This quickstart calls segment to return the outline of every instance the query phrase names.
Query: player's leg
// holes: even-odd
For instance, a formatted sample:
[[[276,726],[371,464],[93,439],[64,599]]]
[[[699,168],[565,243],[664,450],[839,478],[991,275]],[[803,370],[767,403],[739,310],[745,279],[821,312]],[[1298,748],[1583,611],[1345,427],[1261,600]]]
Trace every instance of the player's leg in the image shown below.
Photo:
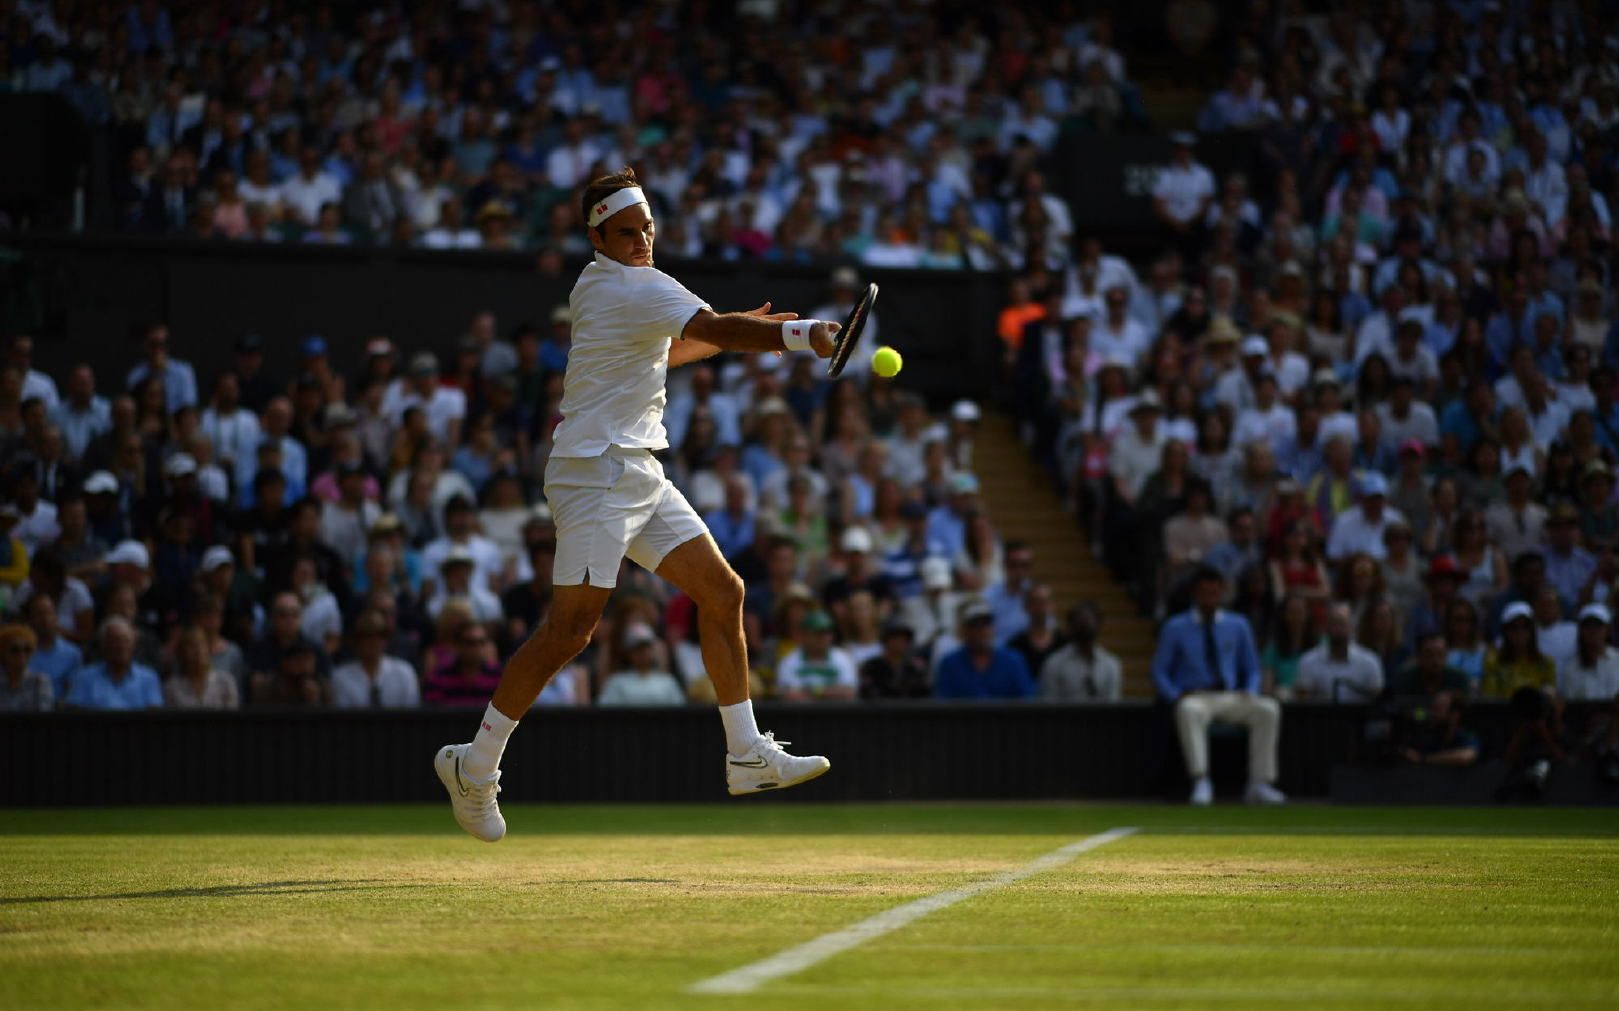
[[[551,606],[545,621],[507,662],[492,702],[487,706],[472,743],[445,746],[435,755],[435,770],[449,794],[456,820],[470,835],[493,843],[505,835],[505,823],[496,799],[499,792],[499,766],[506,744],[521,718],[550,679],[588,643],[612,589],[584,584],[554,587]]]
[[[748,661],[742,625],[743,585],[683,496],[671,486],[655,513],[629,547],[627,556],[688,593],[697,605],[701,654],[716,693],[727,741],[726,765],[728,789],[734,796],[787,787],[815,778],[828,770],[831,764],[822,756],[794,756],[786,753],[771,735],[759,733],[748,694]]]
[[[719,552],[711,536],[707,532],[687,540],[665,555],[655,570],[656,574],[683,590],[698,606],[699,646],[707,674],[713,684],[718,705],[726,707],[749,700],[749,668],[743,626],[744,584]]]
[[[515,721],[526,713],[550,679],[588,644],[613,589],[586,584],[555,587],[546,619],[507,661],[491,704],[502,715]]]
[[[1212,716],[1207,693],[1193,693],[1184,696],[1174,704],[1174,714],[1177,731],[1188,774],[1194,784],[1190,800],[1193,805],[1203,806],[1211,803],[1213,798],[1212,785],[1208,775],[1208,725]]]
[[[587,644],[614,586],[627,543],[639,531],[656,500],[620,458],[606,455],[597,458],[553,459],[547,471],[546,491],[557,527],[557,548],[553,568],[553,596],[546,620],[509,660],[472,743],[441,747],[435,757],[435,768],[450,797],[457,822],[474,837],[491,842],[504,837],[505,823],[498,806],[499,761],[518,722],[551,677]]]

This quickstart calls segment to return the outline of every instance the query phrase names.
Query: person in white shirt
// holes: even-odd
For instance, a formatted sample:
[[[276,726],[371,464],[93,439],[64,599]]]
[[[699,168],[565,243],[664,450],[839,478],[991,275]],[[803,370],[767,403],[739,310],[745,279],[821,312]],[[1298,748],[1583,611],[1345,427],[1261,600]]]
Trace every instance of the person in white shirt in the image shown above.
[[[477,512],[470,498],[456,494],[446,502],[443,512],[444,535],[428,543],[422,550],[422,564],[430,580],[455,552],[464,552],[473,566],[472,585],[481,590],[495,593],[503,592],[512,574],[508,572],[505,558],[497,544],[477,531]]]
[[[727,352],[813,351],[819,358],[831,357],[839,324],[771,312],[769,302],[750,312],[719,314],[654,264],[656,221],[632,169],[627,169],[585,185],[579,206],[595,256],[583,269],[570,296],[573,332],[561,403],[543,488],[557,528],[552,603],[544,624],[510,657],[472,743],[440,747],[433,762],[461,827],[483,841],[499,841],[506,832],[496,799],[500,757],[515,726],[550,679],[590,641],[626,557],[684,591],[697,605],[700,646],[726,731],[728,791],[734,795],[791,787],[825,773],[831,765],[823,756],[791,756],[756,726],[749,694],[747,651],[742,628],[743,583],[724,558],[696,512],[665,475],[655,453],[669,447],[662,421],[668,369]]]
[[[1117,356],[1132,362],[1139,362],[1145,355],[1151,345],[1151,336],[1139,322],[1128,315],[1130,293],[1128,287],[1121,283],[1108,288],[1104,295],[1105,310],[1102,318],[1095,321],[1090,337],[1090,350],[1105,358]]]
[[[1344,439],[1352,446],[1358,441],[1359,429],[1355,414],[1341,407],[1341,385],[1337,375],[1331,368],[1324,367],[1317,370],[1312,379],[1318,416],[1316,443],[1317,447],[1324,447],[1333,439]]]
[[[1292,331],[1284,322],[1276,321],[1270,325],[1267,340],[1268,357],[1266,365],[1275,374],[1282,397],[1291,399],[1301,392],[1310,381],[1312,377],[1308,358],[1292,349]]]
[[[1361,498],[1357,507],[1344,510],[1334,521],[1327,541],[1327,557],[1335,562],[1359,553],[1365,553],[1380,561],[1388,555],[1383,533],[1388,524],[1395,519],[1405,520],[1400,512],[1386,504],[1387,480],[1378,472],[1369,472],[1361,476],[1359,483]]]
[[[1253,387],[1254,405],[1238,414],[1232,437],[1233,446],[1243,446],[1262,440],[1274,450],[1278,450],[1296,438],[1297,424],[1294,410],[1279,401],[1275,376],[1267,370],[1262,372]]]
[[[652,629],[645,624],[637,623],[625,629],[624,641],[629,667],[611,674],[604,683],[597,703],[605,706],[620,705],[653,706],[682,705],[686,700],[679,682],[672,673],[656,668],[654,648],[656,637]]]
[[[54,411],[59,402],[59,394],[55,382],[51,377],[32,367],[33,337],[20,335],[12,339],[9,356],[10,363],[24,376],[20,402],[37,399],[43,403],[47,413]]]
[[[1384,684],[1382,663],[1375,653],[1352,640],[1353,622],[1350,605],[1337,603],[1329,608],[1326,619],[1326,640],[1301,656],[1293,689],[1299,698],[1349,704],[1369,702],[1381,692]]]
[[[439,359],[430,352],[420,352],[411,359],[409,380],[389,388],[383,408],[394,425],[400,425],[404,412],[413,407],[421,408],[425,414],[429,431],[439,443],[452,448],[459,445],[461,426],[467,410],[465,393],[457,388],[439,384]]]
[[[832,645],[834,626],[831,616],[822,611],[811,611],[802,618],[798,631],[799,646],[787,654],[778,665],[776,676],[776,692],[785,701],[825,701],[854,699],[858,690],[857,666],[844,650]]]
[[[1175,146],[1171,165],[1160,169],[1152,191],[1155,211],[1160,220],[1173,231],[1183,235],[1192,231],[1203,218],[1216,191],[1214,177],[1208,169],[1193,159],[1194,135],[1181,131],[1170,137]]]
[[[1556,587],[1548,582],[1541,587],[1534,598],[1533,607],[1537,648],[1545,656],[1552,660],[1559,671],[1575,655],[1578,641],[1578,627],[1576,622],[1563,619],[1563,605]]]
[[[292,585],[302,604],[299,630],[306,638],[320,646],[328,656],[336,652],[340,644],[343,630],[342,616],[336,597],[319,578],[313,557],[304,556],[294,562],[291,574]]]
[[[456,546],[440,559],[437,566],[433,592],[426,605],[428,616],[435,621],[446,606],[453,601],[464,603],[470,610],[475,620],[481,624],[493,626],[504,620],[504,612],[499,598],[475,581],[473,555],[466,548]],[[424,568],[427,560],[424,552]]]
[[[1432,407],[1427,403],[1416,399],[1415,381],[1410,376],[1396,377],[1392,380],[1389,400],[1378,405],[1377,409],[1384,441],[1391,445],[1402,446],[1414,440],[1424,446],[1436,446],[1439,440],[1438,420]]]
[[[1609,645],[1611,614],[1605,605],[1597,603],[1587,605],[1580,611],[1576,649],[1573,656],[1559,666],[1557,677],[1557,696],[1566,701],[1612,701],[1619,697],[1619,651]]]
[[[300,172],[282,184],[279,197],[288,215],[306,227],[314,227],[318,222],[321,209],[325,204],[336,204],[341,200],[342,192],[338,180],[321,169],[319,150],[309,145],[300,152]]]
[[[388,634],[387,620],[373,611],[366,611],[356,619],[352,636],[354,659],[335,668],[331,677],[331,703],[334,708],[414,708],[420,705],[420,689],[418,675],[408,662],[385,653]]]

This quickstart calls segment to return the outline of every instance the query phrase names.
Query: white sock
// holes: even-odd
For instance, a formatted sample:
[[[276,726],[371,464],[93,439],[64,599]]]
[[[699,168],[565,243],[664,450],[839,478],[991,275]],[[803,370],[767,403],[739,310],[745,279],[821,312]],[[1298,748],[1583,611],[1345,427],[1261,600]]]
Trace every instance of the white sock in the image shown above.
[[[739,757],[746,754],[760,736],[755,720],[751,700],[746,699],[741,702],[731,705],[718,707],[724,726],[728,750],[731,755]]]
[[[480,727],[468,751],[462,768],[463,774],[469,779],[482,782],[488,780],[497,770],[507,742],[519,722],[501,714],[492,703],[487,706]]]

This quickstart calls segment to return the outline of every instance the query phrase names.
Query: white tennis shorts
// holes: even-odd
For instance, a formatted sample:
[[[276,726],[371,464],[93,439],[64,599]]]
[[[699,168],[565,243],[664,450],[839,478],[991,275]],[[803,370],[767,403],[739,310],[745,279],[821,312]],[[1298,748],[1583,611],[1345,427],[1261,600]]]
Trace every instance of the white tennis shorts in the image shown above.
[[[568,586],[584,583],[603,588],[614,588],[621,561],[624,557],[653,572],[672,549],[707,532],[706,526],[681,493],[665,476],[661,464],[649,450],[612,447],[603,455],[590,458],[551,457],[546,468],[544,490],[556,527],[553,583]]]

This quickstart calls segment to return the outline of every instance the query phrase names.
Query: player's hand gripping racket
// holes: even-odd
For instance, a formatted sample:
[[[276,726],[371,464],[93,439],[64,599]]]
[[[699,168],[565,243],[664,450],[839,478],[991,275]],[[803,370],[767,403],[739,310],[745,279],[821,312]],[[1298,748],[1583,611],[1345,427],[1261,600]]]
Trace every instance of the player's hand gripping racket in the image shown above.
[[[879,288],[877,284],[870,282],[852,310],[839,333],[834,338],[835,344],[828,366],[828,377],[839,378],[861,337],[869,312],[876,300]]]

